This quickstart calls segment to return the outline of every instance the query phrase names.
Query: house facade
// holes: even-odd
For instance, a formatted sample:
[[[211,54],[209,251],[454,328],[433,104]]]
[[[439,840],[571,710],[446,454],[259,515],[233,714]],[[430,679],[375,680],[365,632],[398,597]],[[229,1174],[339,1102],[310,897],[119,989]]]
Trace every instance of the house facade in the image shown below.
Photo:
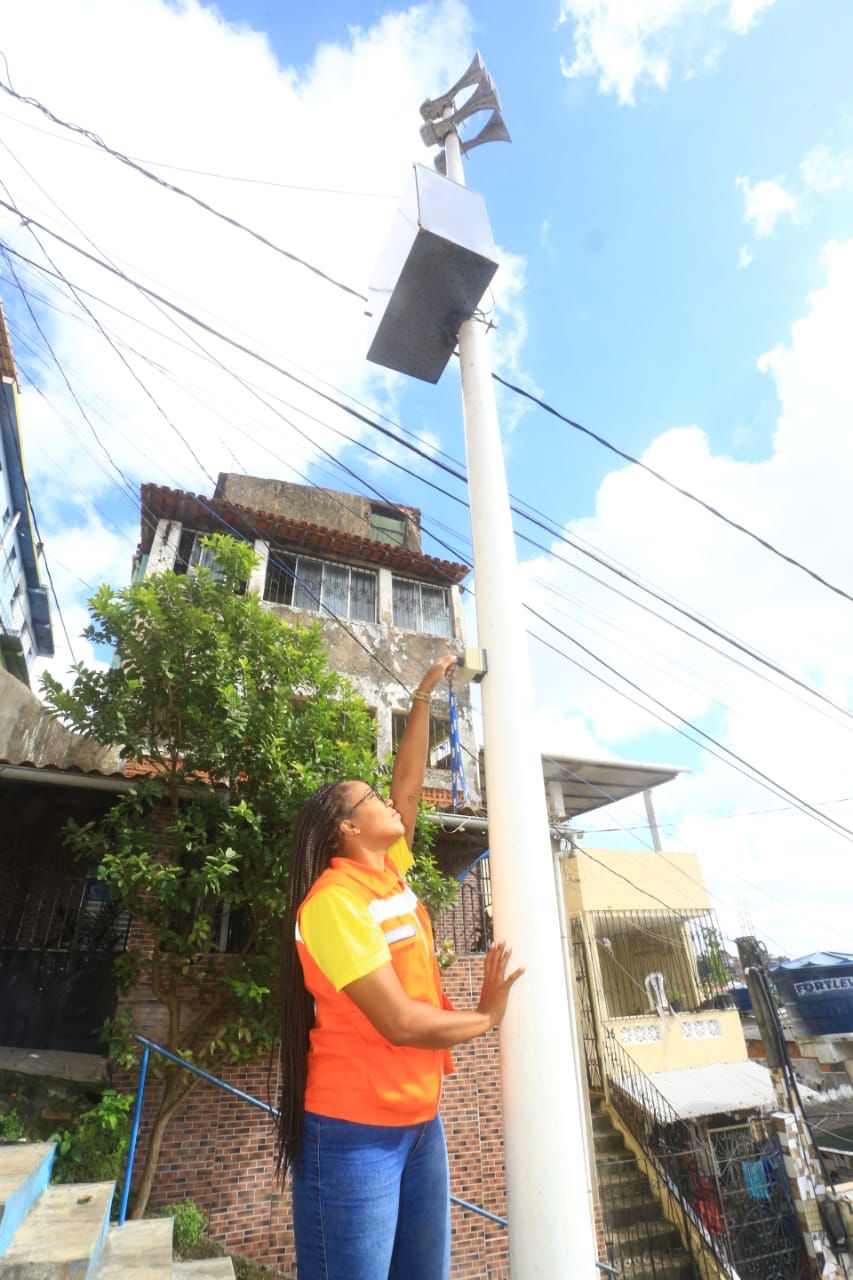
[[[751,1058],[732,994],[731,965],[695,856],[656,852],[632,853],[573,847],[562,861],[562,879],[572,943],[576,1015],[592,1103],[591,1168],[610,1261],[621,1268],[652,1275],[675,1268],[692,1277],[735,1273],[756,1280],[795,1280],[812,1273],[816,1256],[806,1222],[804,1186],[813,1197],[801,1159],[806,1141],[793,1114],[780,1106],[780,1092],[769,1070]]]
[[[331,668],[346,676],[371,709],[376,725],[379,761],[389,760],[404,726],[411,694],[426,667],[444,651],[462,652],[465,647],[461,584],[469,569],[422,553],[419,513],[416,509],[392,507],[352,494],[223,472],[210,500],[153,485],[142,486],[142,532],[134,572],[145,576],[169,569],[185,573],[204,560],[201,540],[206,534],[231,532],[252,541],[259,562],[246,588],[257,593],[270,611],[289,621],[320,624]],[[446,693],[439,689],[432,703],[426,792],[449,801],[450,779],[449,711]],[[471,803],[480,802],[476,752],[468,688],[462,684],[457,690],[459,726]]]
[[[11,343],[5,317],[0,305],[0,667],[27,684],[36,658],[53,656],[54,646],[47,590],[40,578],[39,552],[26,478],[20,421],[17,377]]]

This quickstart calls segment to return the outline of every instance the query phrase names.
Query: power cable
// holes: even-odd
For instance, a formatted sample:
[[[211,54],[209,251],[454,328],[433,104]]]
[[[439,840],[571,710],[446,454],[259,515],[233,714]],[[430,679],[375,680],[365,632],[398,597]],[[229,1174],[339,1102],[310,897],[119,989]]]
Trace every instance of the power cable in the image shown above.
[[[492,379],[509,390],[535,404],[543,410],[594,441],[632,465],[636,466],[673,491],[699,506],[730,527],[750,538],[767,551],[808,576],[821,585],[853,604],[853,595],[830,581],[746,526],[723,513],[719,508],[671,480],[663,474],[617,446],[598,433],[570,418],[539,397],[493,372]]]
[[[286,259],[301,266],[318,277],[362,301],[367,301],[367,296],[338,280],[298,255],[278,245],[260,232],[248,226],[239,220],[217,209],[199,197],[161,177],[126,155],[112,148],[95,133],[85,128],[57,117],[44,105],[36,99],[21,94],[0,79],[0,90],[24,104],[35,108],[53,123],[79,135],[123,164],[167,190],[186,199],[223,222],[244,233]]]
[[[694,744],[722,761],[735,770],[778,796],[784,795],[793,800],[796,807],[808,813],[823,825],[853,841],[853,832],[797,797],[779,784],[774,782],[715,739],[650,695],[646,695],[643,690],[593,654],[565,633],[564,637],[580,647],[621,679],[660,706],[670,716],[694,730],[704,738],[720,747],[720,751],[699,741],[685,730],[667,721],[659,714],[615,686],[609,681],[552,644],[536,632],[530,634],[539,642],[642,710]],[[525,606],[529,611],[556,630],[560,630],[529,607]],[[741,761],[745,768],[727,757],[732,756],[735,761]]]
[[[28,219],[15,207],[0,200],[0,207],[5,207],[27,222],[32,222],[45,232],[90,261],[122,279],[136,289],[207,332],[315,394],[361,422],[385,435],[462,482],[466,482],[465,476],[420,448],[401,439],[393,432],[356,410],[308,383],[273,361],[236,340],[144,285],[132,279],[120,269],[99,258],[33,219]],[[849,717],[851,713],[811,686],[737,639],[722,632],[693,612],[669,600],[662,594],[644,585],[600,555],[575,542],[564,534],[558,535],[543,521],[519,510],[518,514],[614,573],[645,591],[660,602],[675,610],[804,690],[814,697]],[[520,539],[582,573],[587,572],[526,535],[518,533]],[[7,245],[7,251],[34,267],[39,266]],[[635,605],[658,616],[654,610],[626,596]],[[447,494],[451,498],[467,506],[457,495]],[[609,589],[623,595],[611,584],[605,584]]]
[[[192,320],[196,323],[201,323],[202,327],[209,328],[215,335],[221,337],[225,336],[221,334],[216,330],[212,330],[210,326],[205,325],[205,322],[201,321],[201,322],[195,317],[189,316],[186,312],[185,314],[181,308],[176,308],[175,304],[171,304],[167,303],[165,299],[162,298],[151,290],[149,290],[144,286],[139,285],[132,281],[129,283],[134,283],[136,287],[140,289],[144,292],[150,296],[156,297],[159,302],[161,302],[170,307],[170,309],[176,309],[179,313],[184,314],[187,318]],[[70,248],[71,247],[84,254],[88,258],[93,261],[99,261],[91,257],[93,256],[89,254],[84,250],[80,250],[79,247],[71,245],[70,242],[66,241],[64,237],[58,236],[56,238],[60,239],[64,243],[68,244]],[[120,274],[123,278],[127,279],[124,273],[115,268],[112,268],[107,264],[102,261],[98,264],[106,267],[106,269],[111,270],[116,274]],[[50,232],[48,228],[42,228],[49,234],[56,236],[56,233]],[[258,357],[258,353],[247,352],[248,354],[252,354],[256,356],[256,358],[265,359],[262,357]],[[246,350],[243,345],[238,343],[237,346],[241,349]],[[19,212],[13,208],[14,206],[8,206],[13,212]],[[339,404],[339,407],[342,407],[348,410],[348,406],[340,406],[340,402],[334,402]],[[323,398],[331,399],[331,397],[325,397]],[[264,361],[266,363],[270,363],[272,362]],[[755,772],[760,773],[757,769]],[[281,371],[286,373],[286,371],[278,370]],[[752,768],[752,765],[747,767]],[[296,379],[300,382],[301,380]],[[32,219],[28,221],[33,221]],[[375,425],[374,423],[370,425]],[[541,527],[545,527],[544,525]],[[550,530],[547,531],[551,532]]]
[[[15,99],[38,110],[53,123],[85,138],[98,148],[160,186],[187,199],[215,217],[250,236],[268,248],[301,266],[341,290],[366,302],[367,296],[342,282],[230,215],[224,213],[192,193],[164,179],[137,161],[110,146],[94,132],[57,116],[38,100],[21,94],[0,79],[0,89]],[[562,413],[546,401],[493,372],[492,378],[502,386],[539,407],[631,464],[638,467],[675,492],[698,505],[730,527],[750,538],[769,552],[839,596],[853,603],[853,596],[746,526],[725,514],[712,504],[692,493],[582,424]]]

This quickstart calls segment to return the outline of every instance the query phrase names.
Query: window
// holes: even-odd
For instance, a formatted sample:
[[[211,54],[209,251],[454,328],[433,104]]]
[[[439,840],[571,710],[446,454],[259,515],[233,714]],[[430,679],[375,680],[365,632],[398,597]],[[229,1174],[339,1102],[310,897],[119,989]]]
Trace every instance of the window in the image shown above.
[[[186,574],[198,568],[209,569],[216,578],[223,577],[222,573],[215,570],[213,552],[202,546],[202,539],[210,535],[206,532],[182,528],[173,569],[175,574]],[[242,582],[237,589],[236,594],[241,595],[245,594],[248,583]]]
[[[430,635],[451,638],[453,634],[448,589],[394,576],[392,580],[393,622],[397,627]]]
[[[376,622],[377,577],[375,571],[294,555],[271,547],[264,591],[264,600],[316,612],[328,609],[336,616],[351,620]]]
[[[429,722],[428,767],[437,770],[450,771],[450,721],[431,716]],[[404,731],[408,717],[407,713],[394,711],[392,715],[392,747],[396,751]]]
[[[371,512],[370,523],[370,536],[375,540],[398,546],[405,545],[406,523],[406,517],[394,509],[374,505]]]
[[[185,574],[191,569],[199,566],[210,567],[210,565],[205,563],[205,554],[199,540],[205,535],[195,530],[184,527],[181,531],[173,570],[177,574]]]

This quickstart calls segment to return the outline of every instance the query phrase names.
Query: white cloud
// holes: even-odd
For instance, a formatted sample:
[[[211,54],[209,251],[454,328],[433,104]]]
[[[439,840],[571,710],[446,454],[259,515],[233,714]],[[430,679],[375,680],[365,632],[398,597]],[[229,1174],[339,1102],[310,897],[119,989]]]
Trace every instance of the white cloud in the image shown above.
[[[774,230],[778,221],[783,217],[796,218],[797,202],[783,184],[784,178],[762,180],[753,184],[748,177],[740,176],[735,179],[735,185],[742,191],[744,198],[744,217],[751,226],[756,236],[761,238],[769,236]]]
[[[746,269],[754,262],[754,252],[747,246],[741,246],[739,250],[737,265],[738,269]]]
[[[694,751],[670,730],[658,729],[650,715],[533,642],[536,682],[546,725],[580,724],[578,743],[601,744],[622,757],[691,760],[693,772],[656,793],[656,805],[670,851],[688,847],[698,854],[728,935],[739,930],[738,902],[747,900],[757,927],[774,945],[794,954],[832,945],[849,948],[853,889],[843,870],[850,858],[849,842],[789,807],[778,814],[728,820],[728,816],[787,804],[709,754]],[[824,284],[813,293],[789,336],[761,358],[758,367],[773,379],[779,402],[778,418],[766,458],[749,462],[714,451],[699,426],[664,429],[642,455],[648,463],[835,582],[851,589],[847,541],[841,532],[853,482],[853,371],[849,359],[849,335],[853,330],[853,240],[828,244],[821,259]],[[566,639],[536,623],[535,631],[643,704],[655,697],[813,805],[849,796],[853,749],[850,721],[764,668],[762,680],[561,564],[543,558],[525,564],[527,599],[567,633]],[[848,603],[631,466],[609,472],[599,489],[594,514],[568,525],[568,535],[591,543],[653,583],[846,708],[853,697],[853,612]],[[641,827],[645,819],[639,799],[594,818],[589,827]],[[630,690],[571,642],[577,639],[639,686]],[[582,556],[559,543],[554,549],[574,564],[608,577]],[[853,830],[853,805],[834,805],[825,810]],[[586,841],[599,846],[621,841],[610,834]],[[726,650],[725,642],[699,631],[709,643]],[[668,615],[666,607],[645,598],[656,611]],[[640,592],[619,581],[631,597]]]
[[[745,34],[756,22],[759,15],[773,4],[775,0],[731,0],[729,11],[726,20],[728,26],[739,34]]]
[[[265,36],[229,22],[198,0],[35,0],[8,13],[2,42],[14,86],[132,156],[350,286],[364,292],[412,161],[431,162],[419,138],[419,103],[452,83],[470,59],[472,20],[461,0],[441,0],[383,16],[370,28],[352,28],[343,43],[322,45],[313,60],[297,68],[280,64]],[[30,481],[48,555],[68,527],[80,533],[69,566],[91,581],[126,582],[137,536],[132,505],[117,498],[120,472],[133,493],[147,480],[207,493],[220,469],[299,479],[324,448],[339,453],[342,439],[331,428],[358,436],[359,423],[226,344],[162,313],[130,287],[41,234],[60,271],[104,301],[88,301],[154,399],[150,398],[63,289],[18,263],[23,283],[74,316],[44,310],[42,323],[90,421],[86,422],[46,353],[28,357],[26,343],[34,336],[4,265],[0,281],[19,359],[39,378],[42,395],[24,383],[21,401]],[[366,363],[365,305],[50,123],[36,111],[4,97],[4,178],[18,207],[274,362],[313,382],[320,379],[393,412],[399,395],[399,380]],[[508,254],[494,285],[498,311],[497,357],[513,370],[524,338],[523,260]],[[0,233],[26,257],[43,260],[30,232],[13,215],[1,215]],[[63,582],[65,612],[77,632],[85,589],[71,578]],[[164,166],[182,166],[259,181],[229,181]],[[110,524],[120,525],[123,552],[116,558]]]
[[[573,54],[561,60],[563,74],[569,78],[595,76],[601,93],[615,93],[622,104],[634,104],[637,87],[648,84],[660,89],[667,87],[674,70],[686,78],[713,66],[719,58],[721,33],[745,34],[755,23],[760,13],[771,6],[774,0],[561,0],[559,22],[572,24]]]
[[[829,194],[839,190],[848,185],[853,177],[853,153],[844,150],[835,152],[825,145],[819,145],[805,155],[799,167],[799,173],[805,185],[820,194]]]

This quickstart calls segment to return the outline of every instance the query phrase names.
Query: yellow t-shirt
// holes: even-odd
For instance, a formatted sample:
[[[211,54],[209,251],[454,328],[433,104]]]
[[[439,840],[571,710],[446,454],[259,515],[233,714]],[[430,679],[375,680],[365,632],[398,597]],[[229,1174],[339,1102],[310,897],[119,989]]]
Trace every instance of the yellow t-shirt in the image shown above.
[[[301,910],[299,930],[303,942],[313,960],[337,991],[391,961],[391,953],[383,930],[366,909],[362,900],[345,888],[336,886],[318,891]],[[387,852],[403,877],[410,870],[414,860],[405,840],[402,836]]]

